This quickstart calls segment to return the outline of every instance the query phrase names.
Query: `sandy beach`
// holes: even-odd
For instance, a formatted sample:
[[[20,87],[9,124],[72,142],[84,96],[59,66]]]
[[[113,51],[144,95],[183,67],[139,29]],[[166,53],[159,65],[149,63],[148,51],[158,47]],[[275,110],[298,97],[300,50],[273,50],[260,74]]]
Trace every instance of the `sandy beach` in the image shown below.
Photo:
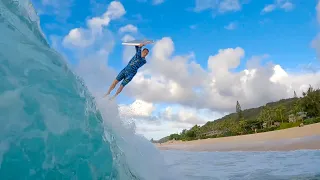
[[[298,127],[268,132],[253,134],[238,136],[208,139],[199,140],[191,141],[170,141],[165,143],[159,144],[160,143],[155,144],[159,149],[164,150],[174,150],[197,151],[285,151],[307,149],[320,149],[320,123],[315,124],[307,125],[302,127]]]

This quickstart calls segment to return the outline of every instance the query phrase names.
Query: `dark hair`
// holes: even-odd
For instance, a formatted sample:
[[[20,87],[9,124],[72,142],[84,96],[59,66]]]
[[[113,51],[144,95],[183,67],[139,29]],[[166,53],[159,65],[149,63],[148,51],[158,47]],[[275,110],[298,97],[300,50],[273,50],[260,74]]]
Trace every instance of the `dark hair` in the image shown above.
[[[144,47],[143,51],[146,50],[149,52],[149,49],[145,48]]]

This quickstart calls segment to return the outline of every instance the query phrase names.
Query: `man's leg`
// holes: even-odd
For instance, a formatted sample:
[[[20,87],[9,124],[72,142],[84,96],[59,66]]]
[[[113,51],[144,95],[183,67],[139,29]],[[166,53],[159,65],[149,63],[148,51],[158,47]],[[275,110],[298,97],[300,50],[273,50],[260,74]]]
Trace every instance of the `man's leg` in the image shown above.
[[[124,87],[124,85],[122,83],[119,88],[117,90],[116,94],[113,96],[115,97],[122,92],[122,91]]]
[[[115,79],[109,88],[108,92],[107,92],[106,96],[110,94],[111,92],[115,87],[118,83],[119,81],[116,79]]]
[[[108,92],[104,95],[107,96],[108,96],[118,83],[119,82],[126,77],[125,76],[124,68],[117,76],[116,78],[110,86]]]
[[[132,79],[134,75],[130,75],[126,76],[126,77],[122,82],[116,93],[113,97],[112,99],[116,97],[117,95],[121,93],[123,89]]]

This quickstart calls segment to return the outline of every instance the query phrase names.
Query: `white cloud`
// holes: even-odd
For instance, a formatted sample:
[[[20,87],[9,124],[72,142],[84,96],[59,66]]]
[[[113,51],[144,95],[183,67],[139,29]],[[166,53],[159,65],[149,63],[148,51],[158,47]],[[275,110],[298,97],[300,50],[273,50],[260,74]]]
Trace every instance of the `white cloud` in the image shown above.
[[[89,46],[93,46],[93,43],[100,39],[101,40],[105,33],[103,28],[109,25],[110,21],[113,20],[117,19],[123,16],[126,12],[123,6],[120,2],[116,1],[112,1],[109,5],[106,11],[102,16],[98,17],[94,17],[90,19],[87,20],[87,24],[88,28],[87,29],[83,28],[76,28],[71,30],[68,35],[64,38],[63,43],[65,47],[74,48],[85,48]]]
[[[135,26],[131,24],[128,24],[128,25],[121,27],[119,30],[120,33],[130,32],[135,33],[138,31],[138,28]]]
[[[84,48],[91,45],[95,40],[95,37],[93,36],[91,36],[91,31],[89,30],[84,29],[80,28],[75,28],[71,30],[70,29],[69,35],[65,37],[64,42],[64,43],[67,47],[67,45],[77,46],[83,48]]]
[[[276,9],[276,5],[272,4],[268,5],[266,5],[262,11],[262,12],[266,13],[271,12]]]
[[[288,78],[288,74],[285,70],[284,71],[280,65],[275,65],[274,68],[274,74],[270,77],[270,81],[275,82],[273,83],[280,82],[285,78]]]
[[[237,25],[237,23],[235,22],[230,22],[226,27],[225,25],[225,29],[230,30],[232,30],[236,29]]]
[[[176,133],[180,132],[184,129],[188,129],[196,124],[203,125],[207,122],[221,117],[226,114],[213,112],[209,110],[205,109],[198,110],[200,109],[191,108],[180,106],[168,106],[163,109],[155,109],[155,106],[150,103],[147,103],[139,100],[139,106],[137,102],[135,102],[130,105],[120,105],[120,111],[121,115],[127,118],[134,118],[137,126],[136,132],[144,135],[149,139],[153,138],[155,139],[159,139],[172,133]],[[137,108],[137,111],[128,111],[128,109],[134,109]],[[151,115],[152,111],[155,115]]]
[[[225,0],[221,1],[221,2],[219,6],[219,11],[223,13],[224,12],[233,11],[237,11],[241,9],[241,5],[239,0]]]
[[[174,48],[173,42],[170,38],[166,37],[155,43],[148,61],[148,65],[141,71],[140,70],[127,88],[126,93],[134,97],[147,102],[179,104],[186,107],[193,107],[197,109],[210,109],[211,111],[226,112],[234,111],[235,102],[239,100],[243,108],[255,107],[266,103],[284,98],[292,97],[294,91],[301,94],[301,90],[306,86],[312,85],[317,86],[319,81],[320,75],[311,73],[306,75],[293,74],[285,71],[280,65],[275,65],[271,63],[261,64],[259,61],[270,57],[266,55],[251,57],[247,62],[246,69],[238,72],[233,71],[240,65],[240,61],[245,58],[245,50],[240,47],[219,50],[217,54],[213,55],[208,58],[208,69],[203,68],[193,60],[194,55],[173,56]],[[309,78],[313,78],[312,82]]]
[[[289,11],[293,9],[294,7],[294,5],[290,2],[285,2],[285,3],[281,5],[281,8],[287,11]]]
[[[195,0],[195,6],[194,10],[197,12],[198,12],[210,9],[215,10],[220,13],[223,13],[231,11],[237,11],[241,10],[243,2],[240,0]]]
[[[272,4],[266,5],[261,12],[262,14],[269,13],[277,9],[277,8],[284,9],[286,11],[292,11],[290,10],[294,9],[294,4],[288,0],[274,0],[276,1]]]

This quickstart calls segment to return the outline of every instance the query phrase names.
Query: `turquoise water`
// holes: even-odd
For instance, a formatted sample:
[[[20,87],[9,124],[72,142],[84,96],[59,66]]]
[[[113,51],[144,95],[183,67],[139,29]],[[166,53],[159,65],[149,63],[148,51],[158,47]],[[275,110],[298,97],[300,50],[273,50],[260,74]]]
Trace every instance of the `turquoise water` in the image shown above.
[[[190,180],[320,180],[320,151],[308,150],[299,150],[301,151],[279,152],[199,152],[171,151],[164,151],[162,152],[166,160],[166,163],[170,170],[170,172],[176,173],[180,180]]]
[[[90,94],[82,80],[69,69],[65,60],[54,50],[50,48],[39,26],[39,20],[31,4],[26,0],[0,0],[0,126],[0,180],[15,179],[79,179],[88,180],[92,179],[141,180],[170,180],[241,179],[245,180],[254,179],[320,179],[320,151],[270,152],[234,152],[230,153],[204,152],[159,151],[144,137],[135,135],[135,125],[120,118],[117,104],[94,97]]]
[[[168,179],[164,165],[163,158],[151,143],[145,138],[135,135],[134,128],[119,119],[117,105],[100,100],[96,100],[91,96],[82,80],[75,75],[68,67],[62,56],[50,47],[39,27],[39,20],[30,2],[26,0],[0,0],[0,117],[1,124],[0,135],[0,180],[11,179],[104,179]]]

